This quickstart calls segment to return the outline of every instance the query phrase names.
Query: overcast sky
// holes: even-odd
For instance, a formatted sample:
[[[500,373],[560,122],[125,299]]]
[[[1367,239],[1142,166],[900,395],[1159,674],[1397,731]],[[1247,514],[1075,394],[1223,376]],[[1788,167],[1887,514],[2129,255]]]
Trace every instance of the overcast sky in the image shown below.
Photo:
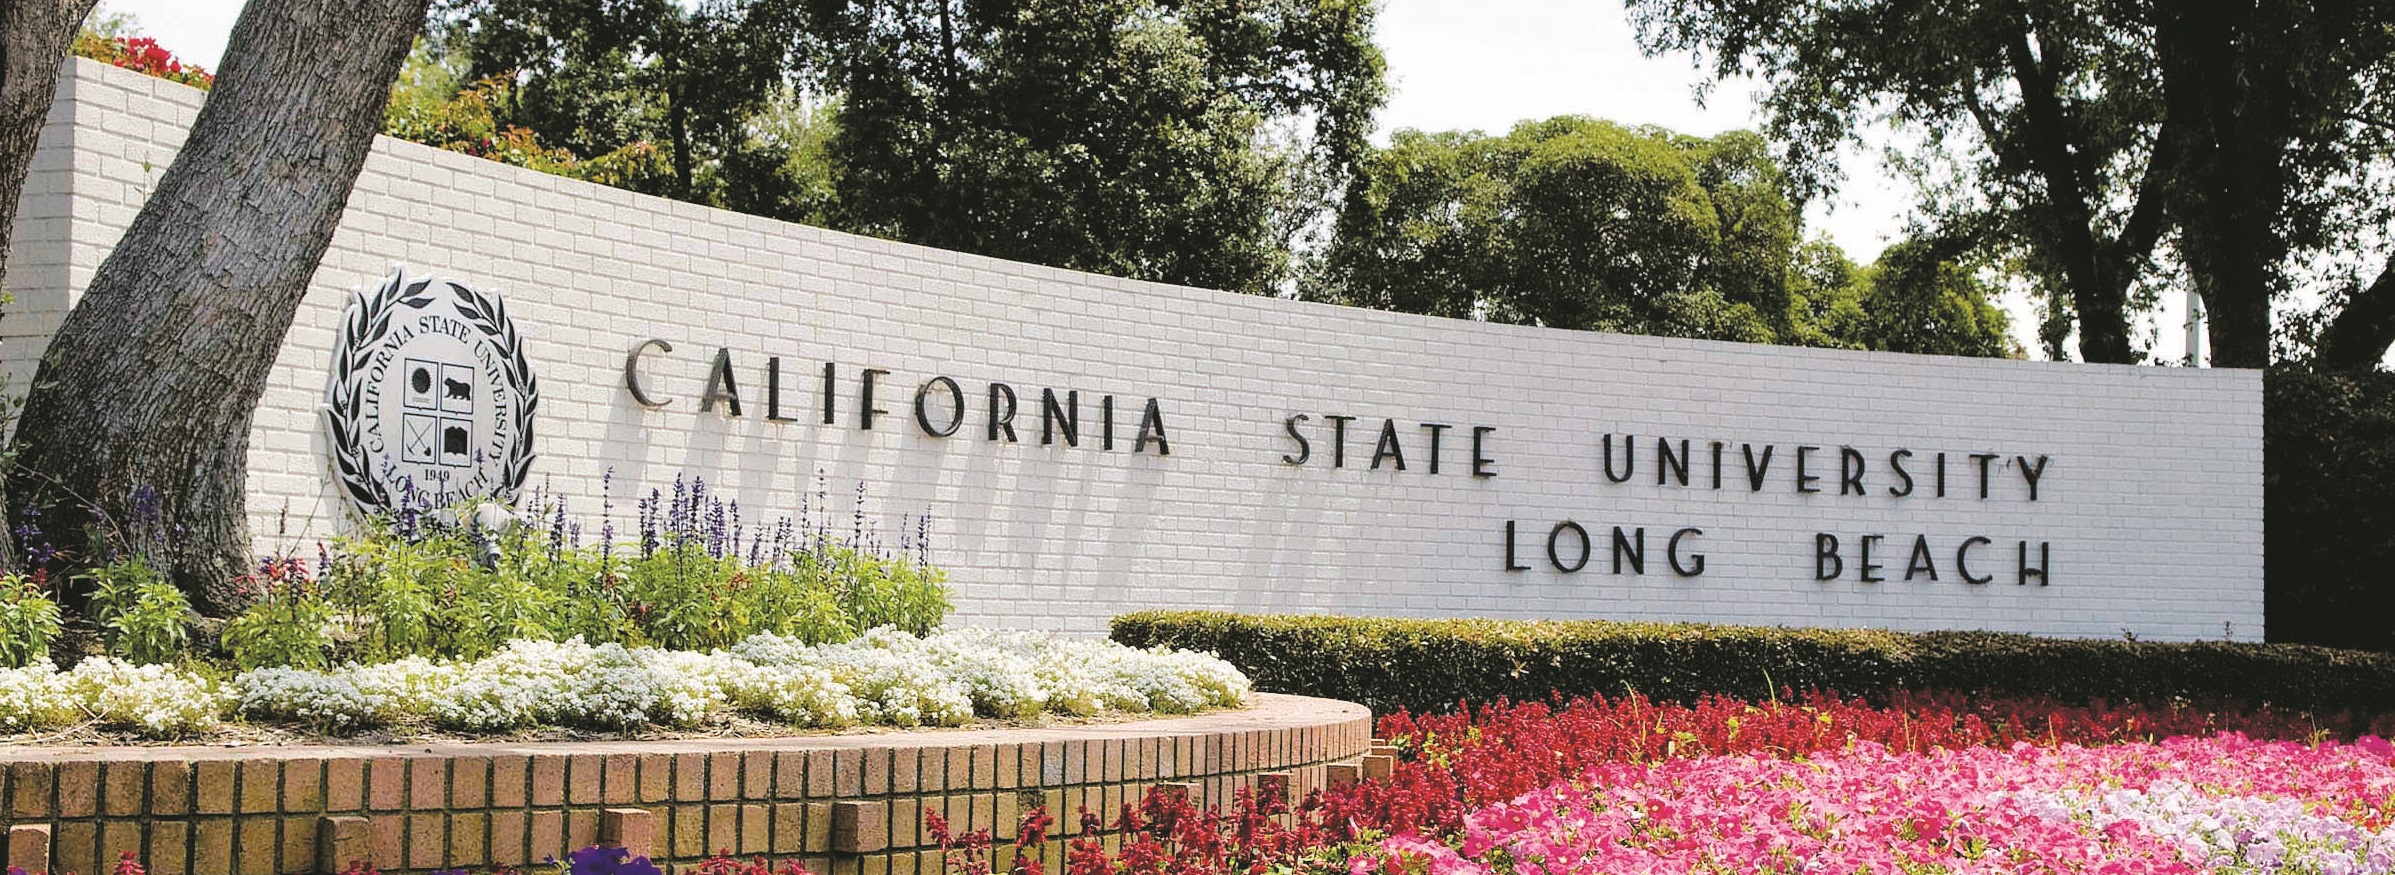
[[[1646,57],[1639,52],[1620,3],[1605,0],[1385,0],[1377,35],[1389,62],[1392,96],[1380,117],[1382,138],[1395,129],[1504,131],[1519,120],[1578,114],[1705,135],[1756,124],[1746,82],[1716,87],[1704,107],[1697,103],[1694,87],[1702,78],[1688,56]],[[1837,197],[1808,209],[1808,234],[1827,234],[1859,262],[1868,263],[1902,230],[1912,190],[1883,171],[1866,150],[1846,155],[1847,182]],[[132,13],[143,31],[183,59],[214,69],[241,0],[103,0],[102,11]],[[2167,296],[2156,351],[2175,356],[2182,348],[2175,296]],[[2018,301],[2008,303],[2017,337],[2034,350],[2032,317]]]

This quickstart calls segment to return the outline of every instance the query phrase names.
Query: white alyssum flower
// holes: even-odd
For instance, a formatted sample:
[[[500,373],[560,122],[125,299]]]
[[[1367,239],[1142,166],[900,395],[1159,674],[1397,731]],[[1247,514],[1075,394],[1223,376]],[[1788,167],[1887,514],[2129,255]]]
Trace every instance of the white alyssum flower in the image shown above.
[[[330,729],[350,729],[382,725],[432,713],[449,695],[462,675],[455,665],[410,656],[393,662],[367,666],[352,664],[328,671],[282,667],[252,670],[237,677],[232,685],[237,712],[253,716],[294,721]]]
[[[432,716],[441,723],[474,729],[496,729],[546,724],[579,724],[625,727],[647,724],[695,722],[694,711],[703,714],[707,697],[703,681],[671,677],[651,663],[661,663],[668,652],[649,648],[630,649],[614,643],[591,646],[578,637],[563,641],[513,641],[488,658],[459,665],[461,677],[444,698],[436,701]]]
[[[1010,719],[1032,719],[1045,710],[1051,692],[1037,670],[1037,645],[1029,633],[971,629],[961,629],[921,639],[910,647],[966,687],[977,714]]]
[[[876,629],[853,641],[819,647],[813,657],[857,697],[860,716],[867,723],[901,726],[953,726],[969,722],[974,716],[972,691],[922,654],[921,640],[898,630]]]
[[[349,674],[284,667],[270,667],[245,672],[236,678],[237,710],[243,714],[338,729],[379,722],[375,717],[387,709],[362,691],[354,677]]]
[[[1082,715],[1111,711],[1179,713],[1244,702],[1249,682],[1227,663],[1206,654],[1128,648],[1105,641],[976,629],[945,631],[921,638],[891,629],[876,629],[850,642],[817,646],[770,634],[754,636],[725,651],[692,652],[568,641],[516,641],[482,660],[443,662],[414,658],[376,666],[349,665],[328,671],[269,669],[244,673],[231,684],[241,713],[342,729],[419,719],[474,730],[557,724],[625,727],[649,724],[691,726],[740,710],[802,726],[895,725],[959,725],[977,716],[1027,720],[1046,710]],[[0,674],[0,693],[11,683],[38,684]],[[0,721],[10,713],[0,699]]]
[[[228,702],[208,679],[167,665],[138,666],[105,656],[87,658],[59,678],[73,700],[103,725],[129,729],[152,737],[167,737],[213,728]]]
[[[416,655],[391,662],[351,669],[350,673],[362,694],[378,704],[384,710],[377,716],[383,722],[402,719],[409,715],[431,713],[463,676],[457,664],[437,662]]]
[[[0,732],[28,732],[64,726],[81,719],[82,711],[66,689],[55,666],[45,659],[21,668],[0,669]]]
[[[834,678],[830,670],[814,665],[753,665],[753,670],[740,678],[732,690],[735,703],[741,708],[769,715],[793,725],[815,727],[843,727],[857,724],[862,717],[859,702],[847,686]]]

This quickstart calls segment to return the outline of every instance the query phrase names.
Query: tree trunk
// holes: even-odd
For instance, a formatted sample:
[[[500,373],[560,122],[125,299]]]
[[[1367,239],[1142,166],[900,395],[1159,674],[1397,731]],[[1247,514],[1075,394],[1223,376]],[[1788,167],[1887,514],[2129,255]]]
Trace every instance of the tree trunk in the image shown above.
[[[2334,369],[2368,370],[2377,366],[2395,343],[2395,257],[2391,257],[2372,283],[2354,294],[2318,338],[2315,360],[2321,366]]]
[[[2287,175],[2285,156],[2292,138],[2287,63],[2277,43],[2252,37],[2265,14],[2250,0],[2179,2],[2157,5],[2155,39],[2167,112],[2194,132],[2178,161],[2175,214],[2182,228],[2182,249],[2196,290],[2204,299],[2214,366],[2260,368],[2269,365],[2271,350],[2270,303],[2285,245],[2274,224],[2286,209]],[[2296,28],[2294,21],[2280,21],[2273,27]]]
[[[2089,194],[2092,173],[2069,144],[2085,141],[2065,107],[2051,59],[2039,57],[2032,41],[2037,37],[2025,16],[2005,44],[2005,53],[2020,94],[2027,119],[2022,157],[2033,171],[2054,214],[2044,247],[2060,269],[2079,322],[2081,356],[2087,362],[2134,364],[2137,356],[2128,336],[2127,287],[2118,281],[2121,272],[2109,268],[2107,255],[2119,256],[2097,230]]]
[[[98,0],[9,0],[0,6],[0,281],[4,279],[13,226],[25,178],[54,95],[57,75],[81,24]]]
[[[53,340],[29,398],[20,434],[22,465],[10,476],[11,493],[44,506],[53,543],[78,546],[103,533],[101,519],[124,519],[128,494],[139,485],[157,489],[164,526],[180,533],[160,559],[201,610],[221,614],[239,606],[232,579],[252,565],[245,506],[245,464],[255,404],[381,122],[390,84],[424,17],[429,0],[251,0],[230,35],[219,77],[183,148]]]

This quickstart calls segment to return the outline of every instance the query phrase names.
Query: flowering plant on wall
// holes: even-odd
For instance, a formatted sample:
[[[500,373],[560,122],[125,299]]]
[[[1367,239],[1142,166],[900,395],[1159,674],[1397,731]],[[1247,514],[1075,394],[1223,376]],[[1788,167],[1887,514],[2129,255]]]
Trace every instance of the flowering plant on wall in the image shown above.
[[[107,36],[87,31],[78,36],[74,45],[74,53],[79,56],[95,59],[115,66],[202,89],[212,88],[215,76],[198,65],[185,64],[151,38],[131,36]]]

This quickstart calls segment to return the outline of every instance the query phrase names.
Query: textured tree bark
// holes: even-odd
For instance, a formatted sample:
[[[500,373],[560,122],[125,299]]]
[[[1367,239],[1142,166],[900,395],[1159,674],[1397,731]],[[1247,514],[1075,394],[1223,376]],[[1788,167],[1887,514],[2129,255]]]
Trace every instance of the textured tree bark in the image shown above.
[[[54,338],[30,393],[19,435],[22,463],[8,478],[12,496],[45,507],[53,544],[81,546],[102,518],[123,518],[128,495],[138,486],[155,487],[171,541],[166,568],[203,611],[222,614],[239,606],[232,579],[252,565],[244,496],[246,456],[256,401],[380,125],[390,83],[424,18],[429,0],[251,0],[234,26],[215,85],[184,147]]]
[[[2395,343],[2395,257],[2391,257],[2386,265],[2369,286],[2356,292],[2319,337],[2315,357],[2317,365],[2335,369],[2368,370],[2377,366]]]
[[[7,257],[18,203],[41,128],[52,103],[57,74],[81,24],[98,0],[11,0],[0,4],[0,279],[4,279]]]
[[[2267,367],[2271,352],[2270,303],[2285,245],[2272,225],[2285,213],[2288,188],[2286,154],[2295,132],[2289,49],[2254,35],[2272,15],[2250,0],[2157,4],[2155,46],[2168,114],[2195,132],[2178,156],[2175,215],[2182,229],[2181,247],[2195,288],[2205,303],[2214,367]]]
[[[2119,246],[2102,238],[2095,227],[2088,182],[2093,175],[2071,148],[2073,123],[2065,109],[2050,60],[2037,56],[2032,29],[2025,18],[2007,42],[2006,55],[2028,116],[2023,157],[2038,177],[2055,215],[2046,242],[2061,271],[2079,321],[2081,357],[2087,362],[2133,364],[2137,358],[2128,336],[2126,272],[2113,269],[2111,264],[2126,255]]]

